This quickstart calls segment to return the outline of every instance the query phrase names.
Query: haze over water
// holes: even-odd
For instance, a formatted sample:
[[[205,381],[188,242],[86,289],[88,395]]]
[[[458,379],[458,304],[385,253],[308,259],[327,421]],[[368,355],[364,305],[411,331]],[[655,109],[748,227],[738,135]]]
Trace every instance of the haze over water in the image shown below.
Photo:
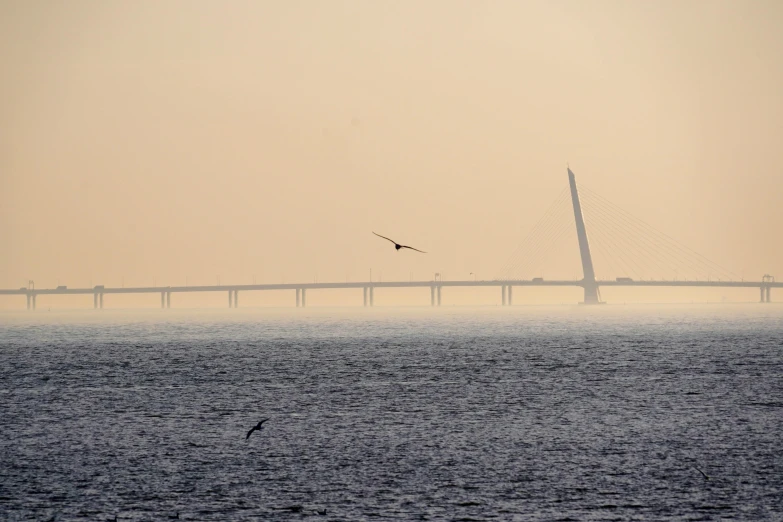
[[[119,515],[120,520],[158,520],[178,512],[186,520],[298,520],[303,513],[325,520],[367,519],[426,520],[631,520],[780,519],[783,515],[783,458],[780,453],[783,429],[783,322],[778,305],[733,306],[597,307],[346,311],[323,309],[186,312],[7,313],[0,316],[0,418],[4,419],[0,439],[0,518],[7,520],[99,520]],[[265,429],[245,441],[246,430],[268,415]]]

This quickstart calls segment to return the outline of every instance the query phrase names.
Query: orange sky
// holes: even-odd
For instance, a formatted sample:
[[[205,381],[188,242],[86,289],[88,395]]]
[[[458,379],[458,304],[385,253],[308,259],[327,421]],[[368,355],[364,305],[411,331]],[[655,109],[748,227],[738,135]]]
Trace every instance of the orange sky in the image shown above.
[[[516,247],[566,186],[567,161],[582,183],[667,234],[750,280],[769,272],[783,278],[783,243],[777,239],[783,218],[783,2],[774,1],[625,2],[621,1],[493,2],[437,0],[388,2],[120,1],[28,2],[0,1],[0,288],[17,288],[34,278],[36,286],[167,285],[227,283],[366,280],[370,272],[384,279],[429,279],[438,271],[450,279],[495,278]],[[399,252],[371,234],[372,230],[430,252],[426,255]],[[574,277],[571,260],[561,277]],[[0,306],[18,306],[5,297]]]

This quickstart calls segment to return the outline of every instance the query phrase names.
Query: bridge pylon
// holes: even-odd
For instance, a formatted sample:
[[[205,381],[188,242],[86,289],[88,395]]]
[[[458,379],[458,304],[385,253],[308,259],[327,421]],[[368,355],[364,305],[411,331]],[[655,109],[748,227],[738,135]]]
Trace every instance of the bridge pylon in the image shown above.
[[[569,168],[567,169],[574,213],[576,227],[583,271],[583,277],[582,284],[584,291],[584,304],[599,304],[600,302],[598,286],[596,282],[591,255],[577,188],[574,174]]]

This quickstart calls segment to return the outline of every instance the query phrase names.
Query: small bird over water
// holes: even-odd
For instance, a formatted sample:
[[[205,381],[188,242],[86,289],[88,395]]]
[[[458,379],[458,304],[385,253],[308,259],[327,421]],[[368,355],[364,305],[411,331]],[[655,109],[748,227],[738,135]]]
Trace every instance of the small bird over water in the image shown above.
[[[262,424],[267,421],[269,420],[269,418],[265,418],[257,423],[254,427],[249,430],[246,436],[246,441],[254,431],[263,429]]]
[[[393,240],[387,237],[378,234],[374,232],[372,233],[377,236],[387,240],[391,242],[395,245],[395,249],[398,251],[401,249],[409,249],[422,253],[427,253],[425,252],[420,250],[412,247],[411,246],[401,245],[397,243]]]

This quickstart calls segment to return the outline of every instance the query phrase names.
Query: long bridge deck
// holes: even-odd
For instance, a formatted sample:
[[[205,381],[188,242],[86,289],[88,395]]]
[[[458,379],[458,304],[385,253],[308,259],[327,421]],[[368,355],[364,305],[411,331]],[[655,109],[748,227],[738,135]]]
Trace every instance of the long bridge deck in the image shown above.
[[[100,286],[80,288],[59,287],[38,289],[32,288],[0,289],[0,295],[26,295],[28,309],[35,309],[37,295],[94,295],[94,308],[103,308],[103,294],[142,294],[159,293],[161,297],[161,307],[166,308],[171,306],[171,293],[216,292],[227,292],[229,300],[229,307],[238,307],[238,292],[250,291],[294,290],[296,294],[296,306],[306,306],[306,290],[342,289],[362,289],[364,294],[364,306],[373,306],[375,288],[429,288],[431,292],[431,305],[436,306],[441,304],[442,287],[496,287],[502,289],[503,305],[512,304],[512,288],[517,287],[585,287],[585,280],[507,280],[451,281],[429,280],[431,281],[345,282],[225,285],[154,286],[142,287],[112,287]],[[680,287],[703,288],[760,288],[760,302],[771,302],[771,288],[783,288],[783,282],[765,281],[692,281],[670,280],[596,280],[595,285],[599,287]]]
[[[129,294],[170,292],[174,293],[187,292],[244,291],[316,289],[402,288],[445,287],[520,287],[527,286],[584,287],[582,280],[490,280],[435,281],[346,282],[225,285],[153,286],[145,287],[108,287],[100,286],[79,288],[21,289],[0,289],[0,295],[69,295],[102,293],[107,294]],[[756,288],[766,287],[783,288],[783,282],[745,281],[691,281],[669,280],[635,280],[631,281],[595,280],[598,287],[632,287],[636,286],[653,287],[711,287]]]

